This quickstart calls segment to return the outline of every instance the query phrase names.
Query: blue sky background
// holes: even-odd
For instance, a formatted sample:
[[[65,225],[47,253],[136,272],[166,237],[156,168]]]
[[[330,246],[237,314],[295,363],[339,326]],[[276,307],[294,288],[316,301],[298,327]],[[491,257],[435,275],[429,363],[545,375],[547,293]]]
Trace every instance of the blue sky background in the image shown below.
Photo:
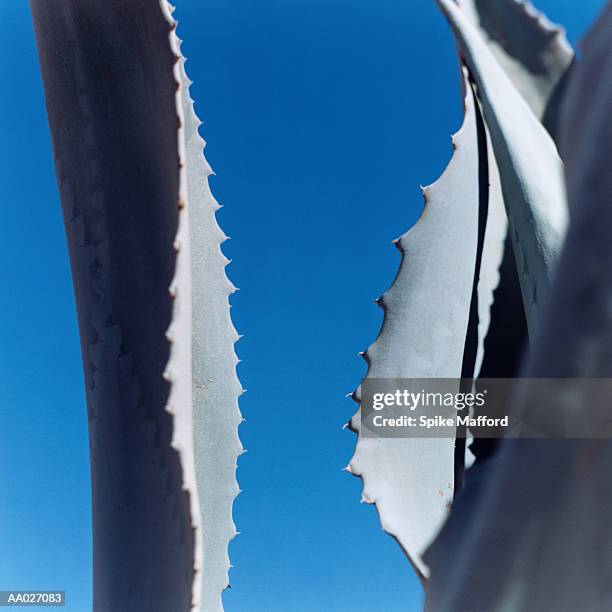
[[[353,454],[354,436],[341,428],[355,407],[344,395],[356,385],[365,368],[357,354],[376,337],[382,315],[372,301],[390,285],[399,259],[390,241],[408,228],[422,207],[419,187],[440,175],[451,153],[449,135],[459,127],[461,110],[455,54],[449,30],[430,0],[176,0],[179,26],[204,137],[208,140],[207,156],[217,174],[211,185],[223,207],[218,220],[233,240],[225,245],[231,279],[242,291],[233,299],[233,319],[241,334],[239,375],[248,391],[240,404],[247,420],[240,432],[248,453],[241,458],[238,476],[243,491],[234,508],[240,535],[231,546],[232,588],[224,597],[227,612],[413,611],[421,607],[421,589],[397,544],[380,530],[375,509],[359,503],[361,483],[341,470]],[[87,426],[74,303],[33,34],[26,0],[4,0],[0,5],[3,32],[0,42],[0,167],[3,207],[0,246],[0,589],[66,589],[68,612],[91,610],[90,513]],[[605,2],[601,0],[540,0],[539,6],[567,28],[574,42]]]

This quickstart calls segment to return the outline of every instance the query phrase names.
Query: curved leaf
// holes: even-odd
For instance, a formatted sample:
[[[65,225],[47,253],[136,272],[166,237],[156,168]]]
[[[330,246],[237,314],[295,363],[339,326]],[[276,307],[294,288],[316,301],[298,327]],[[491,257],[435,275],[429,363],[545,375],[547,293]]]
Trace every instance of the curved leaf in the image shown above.
[[[476,83],[500,173],[502,189],[510,225],[530,336],[535,332],[538,303],[545,299],[566,228],[567,216],[561,161],[552,140],[505,74],[476,29],[452,0],[437,0],[453,27],[461,54]]]
[[[231,321],[229,296],[236,291],[224,272],[228,261],[221,251],[221,245],[227,238],[216,223],[215,213],[220,207],[211,194],[207,178],[213,173],[204,157],[205,142],[198,133],[200,122],[195,113],[193,101],[189,94],[189,82],[184,69],[185,59],[179,61],[184,130],[184,159],[191,254],[191,295],[192,303],[190,329],[192,345],[193,429],[196,471],[200,500],[203,548],[201,606],[207,612],[222,610],[221,591],[229,586],[228,572],[230,567],[227,544],[237,533],[232,517],[232,504],[239,491],[235,476],[237,460],[243,449],[238,437],[238,427],[242,420],[237,398],[244,392],[236,374],[237,357],[233,348],[239,337]]]
[[[461,8],[472,23],[477,27],[492,53],[510,80],[538,118],[543,119],[554,114],[550,103],[556,104],[558,93],[563,84],[563,78],[573,61],[574,53],[561,28],[553,24],[529,2],[524,0],[457,0]]]
[[[236,532],[230,512],[237,489],[235,477],[236,458],[242,449],[236,435],[240,417],[236,399],[242,391],[236,377],[235,332],[229,317],[228,295],[234,290],[223,271],[227,262],[219,249],[224,237],[213,218],[217,206],[208,189],[209,168],[203,157],[203,149],[169,5],[163,0],[80,2],[73,0],[31,0],[76,295],[89,414],[93,498],[94,604],[96,611],[222,609],[221,592],[227,584],[227,543]]]
[[[503,442],[499,457],[493,460],[477,512],[456,531],[461,538],[453,544],[454,556],[435,554],[427,603],[428,610],[606,610],[612,605],[609,515],[612,510],[612,489],[610,485],[611,447],[608,440],[507,440]],[[593,408],[593,379],[612,377],[612,276],[612,244],[609,233],[612,222],[612,185],[610,143],[612,128],[608,113],[612,102],[612,2],[590,34],[569,85],[564,111],[561,144],[567,152],[567,182],[572,214],[567,239],[536,341],[523,372],[526,377],[583,378],[585,382],[574,384],[572,392],[533,396],[527,386],[522,386],[516,411],[531,419],[544,410],[553,411],[567,423],[588,418]]]
[[[424,190],[425,206],[419,222],[397,241],[402,257],[399,270],[392,286],[379,301],[384,311],[384,321],[378,338],[364,355],[369,364],[367,378],[460,377],[472,295],[478,238],[478,143],[475,103],[469,85],[466,92],[464,125],[453,138],[454,155],[442,177]],[[453,494],[454,480],[454,439],[379,439],[360,437],[348,470],[363,479],[363,500],[377,506],[383,528],[397,539],[422,577],[428,573],[420,556],[446,518]],[[357,411],[350,426],[360,433],[360,415]],[[359,401],[359,390],[354,397]]]
[[[180,453],[172,446],[176,417],[166,410],[171,385],[163,377],[170,351],[166,334],[173,317],[173,300],[168,290],[174,275],[177,254],[173,246],[178,229],[180,192],[175,67],[176,59],[169,40],[169,23],[159,2],[80,2],[76,0],[31,0],[76,295],[89,415],[93,498],[94,604],[95,610],[189,610],[197,556],[191,501],[197,493],[188,490]]]

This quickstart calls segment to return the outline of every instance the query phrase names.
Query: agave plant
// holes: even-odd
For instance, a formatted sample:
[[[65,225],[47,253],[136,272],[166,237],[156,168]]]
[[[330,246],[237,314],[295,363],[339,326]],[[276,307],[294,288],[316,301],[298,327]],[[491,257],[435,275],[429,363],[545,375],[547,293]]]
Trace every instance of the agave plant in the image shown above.
[[[450,378],[461,379],[528,377],[606,377],[610,376],[609,344],[601,340],[610,336],[609,227],[607,206],[611,197],[609,139],[612,4],[608,7],[587,39],[582,60],[577,61],[565,35],[529,3],[518,0],[437,0],[455,35],[464,85],[466,119],[453,140],[454,156],[440,180],[424,190],[425,206],[418,223],[397,241],[403,258],[393,285],[378,301],[385,313],[382,328],[376,342],[365,352],[368,379]],[[376,504],[383,529],[396,538],[427,587],[427,608],[433,610],[492,610],[595,609],[609,598],[607,561],[594,572],[586,540],[577,527],[591,509],[603,521],[601,510],[595,511],[594,487],[610,487],[602,482],[609,447],[595,442],[504,440],[475,439],[466,452],[464,440],[375,438],[363,436],[360,407],[349,425],[360,435],[348,470],[363,479],[363,501]],[[574,412],[588,399],[584,390],[569,402],[558,396],[548,399],[557,411]],[[529,410],[530,392],[524,392],[511,410],[520,415]],[[558,589],[556,576],[568,574],[568,563],[576,573]],[[567,502],[552,523],[555,503]],[[603,528],[601,520],[589,528],[588,536]],[[359,388],[353,396],[359,404],[362,395]]]
[[[522,440],[506,439],[488,468],[476,495],[463,496],[430,553],[433,574],[426,607],[431,610],[492,609],[542,610],[555,609],[601,610],[610,608],[610,537],[607,520],[611,500],[609,478],[611,444],[606,439]],[[612,260],[609,226],[612,181],[609,142],[612,132],[609,113],[612,102],[612,40],[612,3],[608,3],[601,17],[587,37],[565,93],[559,123],[559,146],[565,165],[565,176],[571,220],[548,299],[540,315],[540,327],[521,369],[524,377],[577,379],[569,392],[552,390],[545,396],[533,393],[529,386],[520,386],[514,411],[528,416],[552,410],[562,418],[570,438],[580,420],[590,417],[593,410],[592,379],[609,379],[612,372],[611,347],[612,323],[609,306],[612,293],[609,271]],[[457,555],[450,567],[448,557],[448,546],[456,546]],[[486,521],[478,520],[470,508],[476,507]],[[609,398],[603,400],[606,415]]]
[[[237,457],[242,451],[237,432],[241,417],[236,400],[243,391],[237,379],[234,346],[238,336],[230,320],[228,297],[235,289],[224,274],[227,261],[219,247],[226,238],[214,220],[218,205],[208,189],[210,169],[203,155],[204,142],[200,136],[171,9],[165,0],[96,1],[64,0],[31,0],[32,9],[73,276],[82,349],[89,421],[93,504],[94,610],[222,610],[221,592],[228,584],[228,542],[236,533],[232,518],[232,503],[238,491],[235,475]]]
[[[221,611],[221,593],[228,585],[228,542],[236,534],[231,508],[238,489],[234,471],[240,452],[238,398],[243,391],[236,375],[235,332],[229,313],[229,297],[235,289],[227,279],[221,245],[226,238],[214,219],[218,208],[207,183],[210,175],[170,5],[164,0],[31,0],[77,303],[89,419],[93,497],[94,610]],[[611,372],[612,300],[609,202],[612,198],[609,147],[612,136],[608,115],[612,98],[612,2],[586,40],[582,59],[577,60],[562,31],[522,0],[437,0],[456,35],[465,120],[452,139],[453,157],[439,180],[423,189],[425,205],[418,223],[396,241],[402,260],[393,285],[378,301],[385,314],[378,340],[362,354],[369,366],[366,379],[446,378],[454,380],[511,377],[609,377]],[[383,528],[398,540],[427,589],[428,610],[601,609],[610,608],[607,509],[612,498],[609,445],[591,440],[568,441],[496,440],[474,437],[468,449],[461,431],[455,439],[383,439],[363,436],[360,408],[349,425],[360,436],[348,470],[363,479],[363,501],[376,504]],[[571,422],[590,400],[580,385],[570,398],[553,394],[543,405],[520,386],[512,411],[523,415],[553,406]]]

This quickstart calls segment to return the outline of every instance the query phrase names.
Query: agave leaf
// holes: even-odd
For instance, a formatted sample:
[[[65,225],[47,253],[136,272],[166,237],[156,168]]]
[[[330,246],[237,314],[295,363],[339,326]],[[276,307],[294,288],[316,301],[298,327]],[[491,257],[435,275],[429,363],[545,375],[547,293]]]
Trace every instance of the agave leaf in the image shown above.
[[[95,610],[199,610],[200,597],[207,610],[220,609],[220,593],[227,580],[227,536],[232,531],[231,502],[235,493],[236,427],[235,331],[229,322],[227,298],[229,289],[219,248],[221,233],[213,220],[214,202],[209,194],[203,157],[170,11],[165,0],[82,2],[74,0],[31,0],[75,290],[85,376],[90,433],[93,506],[94,602]],[[215,391],[203,400],[203,385],[212,377]],[[211,452],[219,453],[210,464],[214,474],[202,474]],[[204,488],[201,520],[197,483]],[[213,431],[219,438],[213,452],[208,443]],[[196,475],[195,451],[201,456]]]
[[[184,124],[184,155],[191,249],[191,327],[193,382],[193,429],[197,480],[200,499],[203,546],[203,569],[201,599],[202,609],[211,612],[222,609],[221,593],[229,584],[228,573],[230,566],[227,544],[237,533],[232,517],[232,504],[239,491],[235,476],[237,460],[243,449],[238,437],[238,427],[242,420],[237,398],[244,392],[236,374],[237,357],[233,346],[239,338],[230,318],[229,296],[236,290],[224,273],[228,260],[221,251],[221,245],[227,238],[216,223],[215,213],[220,207],[211,194],[208,181],[212,171],[204,157],[205,142],[198,133],[200,122],[195,113],[193,101],[189,94],[190,82],[184,70],[185,59],[180,59],[181,100]]]
[[[527,0],[457,0],[458,4],[474,26],[478,28],[485,42],[512,83],[528,104],[535,115],[552,131],[548,123],[556,124],[556,116],[566,75],[573,61],[574,53],[561,28],[553,24]],[[489,186],[489,204],[486,216],[487,222],[478,289],[479,309],[478,333],[479,345],[476,372],[480,372],[485,355],[484,340],[489,330],[494,291],[499,287],[502,272],[504,280],[499,297],[506,302],[514,292],[512,285],[518,281],[515,266],[508,260],[500,271],[504,257],[507,223],[498,168],[489,134],[487,134]],[[522,324],[518,304],[513,298],[514,309],[505,311],[500,325],[513,327],[511,336],[503,339],[493,330],[498,340],[490,352],[496,363],[484,365],[484,377],[512,377],[515,373],[515,363],[521,348]],[[504,358],[504,366],[498,362]]]
[[[474,26],[478,28],[484,40],[512,83],[539,119],[555,117],[564,78],[574,58],[574,54],[561,28],[553,24],[529,2],[522,0],[457,0],[458,4]],[[489,203],[486,213],[486,232],[478,287],[479,313],[478,329],[479,345],[476,372],[480,371],[484,357],[484,340],[489,330],[494,293],[500,282],[500,268],[504,257],[507,222],[503,201],[499,172],[490,136],[487,132],[487,150],[489,185]],[[494,377],[514,376],[514,366],[504,367],[494,364],[492,368],[486,364],[484,374]],[[505,276],[503,289],[506,300],[512,284],[517,278],[515,268],[507,262],[503,269]],[[511,362],[516,361],[517,347],[514,337],[521,336],[514,329],[510,343],[514,347],[509,351],[506,342],[495,344],[499,350],[505,345],[505,353],[511,352]],[[509,324],[508,317],[511,313],[507,311],[504,315],[505,327]],[[520,320],[511,327],[521,326]]]
[[[561,90],[574,54],[559,28],[555,27],[529,3],[512,0],[489,2],[485,0],[458,0],[459,5],[474,25],[479,28],[483,38],[517,90],[529,104],[533,112],[541,119],[545,116],[550,119],[556,116]],[[479,314],[478,329],[479,340],[476,375],[485,378],[510,378],[518,375],[521,357],[526,343],[526,326],[516,267],[511,242],[506,236],[507,219],[505,213],[499,173],[490,135],[487,131],[487,151],[489,179],[489,191],[486,232],[478,285]],[[476,508],[491,464],[477,464],[465,476],[465,488],[453,506],[453,515],[427,553],[427,561],[435,563],[436,554],[447,555],[449,551],[455,551],[464,529],[464,521]],[[476,436],[469,448],[479,462],[489,459],[498,448],[498,440]],[[506,409],[489,401],[483,408],[475,409],[475,415],[497,416],[497,412]],[[437,588],[438,582],[429,588]]]
[[[453,548],[453,558],[439,550],[432,558],[432,575],[427,603],[428,610],[606,610],[612,606],[609,517],[612,506],[612,491],[609,478],[612,450],[608,440],[509,440],[504,441],[486,482],[477,513],[463,513],[464,520]],[[583,55],[572,74],[562,116],[561,144],[566,154],[568,194],[572,210],[570,226],[550,298],[542,314],[542,325],[523,373],[527,377],[583,378],[585,382],[575,384],[572,392],[533,396],[523,385],[516,410],[530,417],[541,410],[553,410],[568,423],[588,418],[592,411],[593,378],[610,378],[612,374],[612,280],[609,273],[612,262],[612,242],[608,236],[612,220],[612,181],[609,143],[612,136],[609,108],[612,104],[612,2],[608,5],[583,46]]]
[[[479,30],[484,40],[518,92],[523,96],[533,112],[553,135],[561,96],[574,55],[562,29],[552,23],[529,2],[522,0],[456,0],[463,12]],[[515,266],[509,257],[505,257],[505,242],[507,223],[498,168],[489,134],[487,134],[489,186],[489,204],[486,216],[487,227],[478,287],[479,311],[479,348],[476,369],[477,375],[482,369],[484,377],[502,378],[515,376],[525,336],[521,301],[515,289],[518,279]],[[491,320],[499,310],[498,319],[487,342],[487,351],[484,350],[484,340],[490,328]],[[492,313],[494,290],[501,304],[496,304]],[[508,241],[509,255],[513,257],[511,243]]]
[[[556,280],[555,291],[542,318],[546,322],[527,366],[530,375],[541,377],[608,377],[612,372],[612,346],[608,340],[612,337],[612,314],[608,306],[612,297],[612,282],[608,273],[612,255],[612,242],[609,236],[612,194],[611,158],[609,145],[612,134],[610,115],[612,96],[612,3],[610,1],[582,45],[582,57],[569,84],[562,117],[561,147],[566,157],[566,179],[572,217],[572,223]]]
[[[170,386],[163,376],[169,356],[169,344],[165,335],[173,317],[173,302],[168,290],[174,275],[177,254],[173,246],[179,223],[179,163],[174,55],[169,42],[169,25],[158,2],[139,0],[129,3],[31,0],[74,282],[85,374],[90,431],[93,507],[94,609],[187,610],[191,603],[196,551],[190,493],[184,490],[185,474],[179,454],[172,445],[175,417],[166,410]]]
[[[437,0],[454,29],[461,54],[475,81],[499,169],[502,189],[510,225],[530,336],[535,332],[537,307],[547,294],[553,270],[565,232],[567,216],[561,161],[552,140],[499,65],[479,33],[462,11],[452,0]]]
[[[384,311],[384,321],[378,338],[364,355],[369,365],[367,378],[418,378],[433,377],[460,378],[472,295],[478,240],[478,141],[475,102],[469,85],[466,94],[464,124],[453,138],[455,152],[442,177],[424,190],[425,206],[419,222],[396,242],[402,255],[399,271],[392,286],[379,301]],[[363,500],[377,505],[383,529],[396,538],[422,577],[428,574],[420,555],[446,519],[453,494],[454,478],[454,439],[379,439],[360,437],[348,470],[363,479]],[[351,428],[360,433],[360,411],[351,420]],[[354,396],[359,401],[359,389]]]
[[[569,198],[572,214],[576,211],[576,205],[589,201],[588,195],[596,196],[600,206],[604,207],[605,201],[602,197],[611,193],[610,184],[611,178],[609,156],[603,155],[610,149],[605,144],[610,128],[609,112],[610,106],[609,89],[612,85],[609,68],[611,60],[610,29],[612,9],[608,0],[605,10],[581,45],[582,57],[579,73],[572,78],[563,106],[564,118],[560,147],[567,166],[566,172]]]
[[[495,291],[500,281],[500,268],[504,254],[504,242],[507,231],[507,222],[499,180],[499,175],[479,106],[476,107],[479,163],[478,162],[478,204],[479,232],[473,291],[461,376],[464,380],[461,385],[461,392],[472,392],[473,388],[467,381],[478,377],[485,359],[485,342],[489,333]],[[455,497],[462,491],[464,479],[464,471],[472,465],[474,458],[471,446],[466,444],[474,439],[468,428],[456,437]]]
[[[500,272],[505,250],[505,241],[508,226],[501,189],[499,173],[488,135],[484,133],[485,145],[481,147],[481,158],[480,173],[486,172],[486,177],[481,182],[481,216],[485,225],[482,253],[477,284],[478,308],[478,344],[474,370],[474,377],[478,376],[482,368],[485,355],[485,341],[491,325],[491,308],[494,302],[494,293],[500,282],[501,276]]]
[[[478,29],[496,59],[517,90],[523,97],[535,115],[549,127],[554,127],[556,113],[565,76],[574,59],[574,53],[565,36],[563,29],[553,24],[529,2],[524,0],[457,0],[464,13]]]
[[[457,0],[464,13],[479,30],[484,40],[516,89],[555,139],[558,111],[574,54],[561,28],[554,25],[530,3],[522,0]],[[476,373],[485,378],[509,378],[517,376],[520,356],[526,343],[526,331],[518,278],[511,241],[505,240],[507,223],[498,168],[490,136],[487,132],[489,180],[489,204],[487,212],[487,226],[478,286],[479,314],[478,328],[479,342]],[[470,449],[481,458],[489,456],[497,442],[492,439],[476,439]]]
[[[551,132],[555,125],[561,93],[573,58],[573,53],[560,28],[554,26],[530,4],[514,0],[491,2],[484,0],[457,0],[463,12],[479,30],[483,39],[519,93],[525,98],[532,110]],[[490,135],[487,131],[487,163],[489,179],[488,207],[486,211],[486,231],[478,284],[478,350],[474,375],[489,378],[509,378],[518,375],[520,361],[527,339],[525,316],[511,240],[506,237],[507,219],[504,206],[500,176]],[[433,561],[437,553],[443,555],[455,550],[464,528],[464,517],[475,511],[490,465],[477,465],[465,475],[465,488],[454,504],[452,517],[427,553],[427,561]],[[469,449],[479,462],[490,458],[498,447],[498,440],[475,436]],[[489,402],[484,408],[475,410],[476,416],[505,409]]]

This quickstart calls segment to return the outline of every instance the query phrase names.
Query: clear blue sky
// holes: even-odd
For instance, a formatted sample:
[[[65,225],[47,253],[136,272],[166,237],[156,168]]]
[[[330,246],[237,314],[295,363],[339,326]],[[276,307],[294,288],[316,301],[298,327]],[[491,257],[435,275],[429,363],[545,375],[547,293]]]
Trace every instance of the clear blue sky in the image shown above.
[[[372,301],[390,284],[399,259],[390,242],[413,223],[422,204],[418,185],[430,182],[442,171],[450,155],[450,135],[461,123],[455,51],[447,25],[429,0],[175,0],[189,71],[210,161],[217,174],[211,185],[223,207],[218,220],[233,240],[225,245],[232,281],[243,290],[233,298],[233,320],[241,333],[239,374],[248,392],[243,398],[241,438],[249,452],[241,458],[238,476],[243,491],[234,508],[240,535],[231,546],[232,588],[224,597],[227,612],[418,611],[421,601],[421,590],[398,546],[380,530],[375,509],[359,504],[361,482],[342,472],[352,453],[355,436],[341,428],[355,407],[344,395],[356,385],[365,368],[357,354],[377,336],[381,314]],[[0,589],[66,589],[69,612],[87,612],[91,607],[89,468],[86,417],[74,304],[32,28],[26,0],[4,0],[0,5],[3,33],[0,42],[0,165],[3,212],[0,239]],[[567,27],[574,42],[603,4],[603,0],[541,0],[538,5]]]

